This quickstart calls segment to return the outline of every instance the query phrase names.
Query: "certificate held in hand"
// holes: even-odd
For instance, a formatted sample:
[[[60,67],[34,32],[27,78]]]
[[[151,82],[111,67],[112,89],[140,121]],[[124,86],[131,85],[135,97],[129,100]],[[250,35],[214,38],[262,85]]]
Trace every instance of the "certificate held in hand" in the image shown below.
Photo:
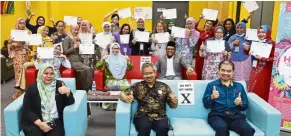
[[[177,17],[177,13],[176,9],[167,9],[163,10],[163,15],[165,19],[176,19]]]
[[[171,33],[174,37],[185,38],[185,34],[186,32],[185,28],[182,28],[174,26],[172,28],[172,32]]]
[[[120,35],[120,43],[123,44],[129,44],[129,40],[130,36],[129,34],[124,34],[126,35]]]
[[[111,37],[108,35],[104,36],[97,37],[97,35],[94,40],[95,44],[96,44],[103,48],[104,50],[107,46],[107,45],[111,43]]]
[[[203,12],[202,13],[204,17],[204,19],[209,20],[213,20],[214,22],[217,18],[218,12],[218,10],[208,9],[203,9]]]
[[[207,47],[206,47],[208,51],[208,52],[215,53],[220,53],[224,51],[225,49],[225,41],[223,40],[208,40],[207,43]]]
[[[258,41],[259,40],[257,34],[257,30],[255,29],[247,29],[245,38],[248,40],[254,41]]]
[[[77,24],[77,17],[71,16],[64,16],[64,21],[66,24],[67,25],[72,25]]]
[[[28,32],[25,30],[11,30],[11,40],[16,41],[26,41],[28,36]]]
[[[95,51],[94,44],[80,44],[79,47],[79,54],[94,54],[94,49]]]
[[[170,36],[168,32],[164,32],[166,33],[157,33],[153,35],[156,37],[154,37],[156,41],[157,39],[158,43],[166,43],[170,40],[169,39]]]
[[[118,14],[121,19],[125,18],[132,17],[132,14],[130,8],[126,8],[124,9],[118,10]]]
[[[257,3],[255,2],[257,1],[244,1],[242,2],[244,6],[249,13],[257,10],[258,8],[259,10],[259,7]]]
[[[149,32],[135,31],[134,36],[135,34],[135,39],[139,42],[149,42],[149,34],[150,36]]]
[[[54,48],[52,47],[37,47],[37,53],[38,57],[40,57],[42,59],[52,59],[54,56]]]
[[[39,34],[32,34],[28,35],[28,37],[26,41],[28,45],[41,45],[43,43],[42,38],[43,37]]]
[[[265,58],[269,58],[272,48],[272,44],[270,44],[259,42],[252,42],[251,48],[250,50],[250,54],[254,56],[258,55]]]

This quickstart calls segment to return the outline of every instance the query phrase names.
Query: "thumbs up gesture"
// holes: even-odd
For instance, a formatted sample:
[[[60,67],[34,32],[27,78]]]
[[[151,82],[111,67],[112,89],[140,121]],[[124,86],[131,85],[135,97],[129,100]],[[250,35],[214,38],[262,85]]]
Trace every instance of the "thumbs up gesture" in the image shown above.
[[[62,86],[58,88],[58,92],[63,95],[65,94],[65,95],[69,96],[70,94],[70,89],[64,85],[64,82],[62,82]]]
[[[127,103],[132,103],[134,99],[132,90],[130,94],[131,95],[127,95],[126,100]]]
[[[237,98],[235,99],[234,103],[237,105],[241,105],[242,104],[241,93],[239,93]]]
[[[219,92],[217,91],[215,86],[213,86],[213,89],[211,97],[212,100],[215,99],[219,98]]]

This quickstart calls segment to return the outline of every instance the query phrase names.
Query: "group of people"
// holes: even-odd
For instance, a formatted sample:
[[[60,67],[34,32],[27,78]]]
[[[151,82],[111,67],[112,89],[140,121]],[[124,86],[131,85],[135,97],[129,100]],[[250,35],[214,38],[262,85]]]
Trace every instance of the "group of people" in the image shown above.
[[[78,17],[77,24],[71,25],[69,32],[65,31],[66,23],[60,20],[54,23],[53,19],[49,20],[55,25],[52,27],[45,26],[45,18],[41,16],[38,17],[35,25],[30,24],[30,20],[35,14],[33,13],[25,20],[21,18],[16,21],[15,30],[29,30],[32,34],[36,33],[41,35],[43,43],[40,47],[54,47],[54,59],[39,59],[37,52],[37,46],[28,46],[26,42],[20,42],[9,39],[8,43],[9,57],[13,59],[14,64],[16,85],[15,84],[16,91],[12,97],[14,99],[20,96],[26,88],[25,77],[25,70],[30,67],[34,66],[39,70],[37,82],[33,87],[28,87],[25,97],[25,101],[31,96],[29,89],[37,89],[44,92],[49,91],[57,94],[56,88],[63,87],[63,92],[58,91],[67,95],[64,99],[69,99],[65,105],[73,104],[73,98],[69,97],[68,89],[61,84],[55,79],[61,76],[59,70],[61,66],[74,69],[76,81],[76,89],[90,91],[93,83],[93,70],[98,69],[105,70],[105,86],[111,90],[122,90],[121,97],[124,101],[131,102],[134,98],[142,103],[146,103],[155,97],[149,95],[147,99],[139,99],[143,93],[135,91],[137,88],[131,87],[125,76],[125,72],[134,66],[128,56],[133,55],[146,56],[151,55],[160,57],[158,61],[155,65],[150,64],[144,65],[141,70],[146,80],[137,85],[145,88],[143,91],[151,90],[152,86],[165,88],[162,93],[170,97],[166,101],[172,107],[177,107],[177,98],[172,94],[170,89],[165,84],[155,81],[152,76],[158,71],[160,72],[159,79],[170,80],[183,80],[181,66],[187,69],[187,74],[190,75],[196,72],[198,80],[216,80],[208,86],[203,99],[205,107],[214,109],[213,117],[209,118],[210,125],[217,131],[221,126],[223,121],[228,120],[223,114],[228,108],[220,107],[215,103],[219,101],[219,92],[223,91],[219,84],[220,83],[230,88],[239,87],[241,100],[232,105],[234,116],[238,111],[247,109],[247,98],[242,87],[231,80],[243,80],[247,82],[249,90],[259,94],[262,98],[267,99],[267,93],[263,91],[269,90],[270,78],[274,52],[274,43],[271,38],[271,30],[269,26],[263,25],[258,28],[258,34],[259,42],[269,43],[273,45],[271,54],[269,58],[264,58],[260,56],[253,56],[249,54],[252,41],[246,40],[246,23],[253,13],[240,22],[235,24],[233,20],[228,17],[221,25],[219,21],[207,20],[202,29],[198,29],[199,21],[204,18],[201,16],[197,23],[193,17],[186,17],[185,26],[186,29],[185,38],[179,38],[171,35],[168,42],[163,43],[159,43],[155,35],[159,33],[167,33],[171,34],[172,28],[175,24],[175,20],[164,20],[162,15],[160,20],[155,25],[154,31],[150,36],[148,42],[138,42],[134,34],[138,31],[145,32],[151,32],[145,29],[145,19],[141,17],[135,20],[138,28],[131,30],[131,23],[120,25],[119,23],[120,19],[115,10],[105,16],[102,26],[103,32],[98,33],[94,29],[93,25],[88,21]],[[94,54],[79,54],[79,47],[82,42],[79,36],[81,34],[92,34],[92,39],[105,38],[110,39],[109,44],[104,48],[94,42]],[[146,122],[158,120],[165,117],[165,112],[157,112],[160,114],[144,113],[148,109],[147,105],[143,105],[137,115],[149,117],[136,119],[137,130],[143,135],[148,135],[149,130],[142,127],[150,127],[139,122],[147,121]],[[220,53],[211,53],[207,47],[207,42],[212,40],[224,42],[225,50]],[[33,114],[29,121],[40,128],[44,133],[50,130],[43,127],[39,121],[43,121],[44,116]],[[51,108],[55,106],[55,104],[50,103],[46,94],[45,97],[40,95],[41,103]],[[129,44],[121,43],[120,35],[129,34]],[[235,129],[236,125],[232,127],[238,133],[249,136],[254,131],[245,132],[241,132],[241,129]],[[156,110],[165,110],[164,105],[157,104]],[[167,130],[155,130],[162,136],[166,134]],[[45,82],[44,75],[49,76],[47,75],[51,74],[49,78],[50,82]],[[226,134],[226,131],[219,131],[219,134]],[[210,91],[216,85],[216,91]],[[230,126],[231,122],[228,122],[224,125]],[[26,102],[28,107],[33,103]],[[42,114],[49,111],[41,110]],[[250,127],[247,125],[243,125],[239,127],[243,127]],[[48,70],[53,70],[53,72],[44,72]],[[106,21],[111,16],[110,22]],[[231,64],[230,69],[227,69],[229,64]],[[227,77],[227,82],[222,79]],[[167,123],[164,119],[161,123]],[[254,60],[256,63],[255,67],[253,64]],[[239,115],[239,119],[244,117]],[[227,68],[223,69],[224,64]],[[42,66],[47,66],[43,69],[42,70]],[[154,68],[152,72],[150,68]]]

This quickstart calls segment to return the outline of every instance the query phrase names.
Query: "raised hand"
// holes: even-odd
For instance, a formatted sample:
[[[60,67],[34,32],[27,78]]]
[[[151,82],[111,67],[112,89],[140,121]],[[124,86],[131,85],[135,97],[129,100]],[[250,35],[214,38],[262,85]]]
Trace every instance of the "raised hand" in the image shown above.
[[[235,99],[234,103],[237,105],[241,105],[242,104],[241,93],[239,93],[237,98]]]
[[[217,91],[215,86],[213,86],[213,88],[211,98],[212,100],[215,99],[219,98],[219,92]]]

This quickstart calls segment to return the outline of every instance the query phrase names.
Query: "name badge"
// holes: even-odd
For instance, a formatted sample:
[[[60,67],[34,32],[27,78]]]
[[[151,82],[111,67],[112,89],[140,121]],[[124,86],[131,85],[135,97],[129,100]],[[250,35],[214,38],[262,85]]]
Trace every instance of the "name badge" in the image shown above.
[[[140,50],[143,50],[144,48],[144,46],[142,42],[140,45]]]
[[[235,52],[239,52],[239,47],[235,47],[234,53]]]
[[[257,60],[254,60],[252,64],[252,67],[255,67],[253,68],[257,67]]]
[[[126,56],[127,52],[127,48],[123,48],[123,50]]]

